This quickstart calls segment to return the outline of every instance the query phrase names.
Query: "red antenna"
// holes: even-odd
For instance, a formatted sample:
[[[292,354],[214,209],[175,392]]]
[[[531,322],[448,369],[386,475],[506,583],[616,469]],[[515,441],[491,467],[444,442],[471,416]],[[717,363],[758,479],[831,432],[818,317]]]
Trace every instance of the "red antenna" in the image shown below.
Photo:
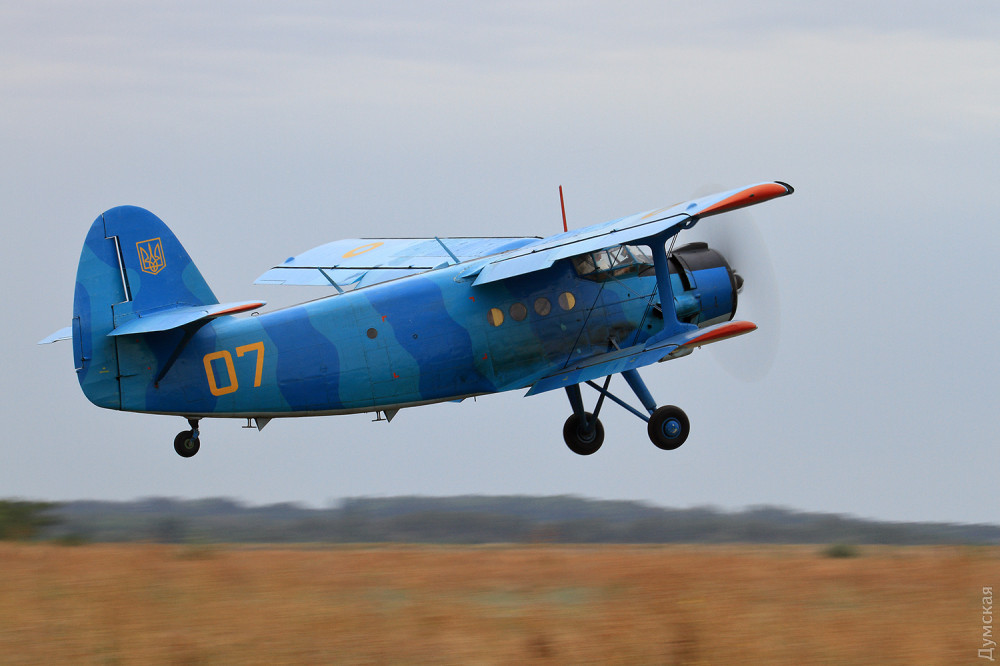
[[[562,213],[563,224],[564,228],[564,232],[568,231],[567,221],[562,187],[560,184],[559,189],[560,201]]]

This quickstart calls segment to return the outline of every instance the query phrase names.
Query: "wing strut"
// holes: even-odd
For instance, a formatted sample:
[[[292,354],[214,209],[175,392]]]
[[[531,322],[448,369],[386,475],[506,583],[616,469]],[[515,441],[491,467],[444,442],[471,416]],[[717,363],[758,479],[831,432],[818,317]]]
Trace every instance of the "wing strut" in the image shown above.
[[[660,341],[671,337],[677,334],[697,329],[697,326],[680,322],[677,318],[670,278],[668,256],[665,245],[668,238],[676,238],[677,233],[668,231],[637,241],[638,244],[649,246],[652,252],[657,286],[660,297],[664,321],[664,326],[662,330],[646,342],[647,347],[654,346]]]
[[[452,260],[457,264],[461,263],[457,256],[451,251],[439,237],[435,236],[434,239],[445,251]]]
[[[343,294],[344,291],[337,283],[333,278],[331,278],[324,268],[319,268],[318,270],[329,283],[336,289],[339,294]]]

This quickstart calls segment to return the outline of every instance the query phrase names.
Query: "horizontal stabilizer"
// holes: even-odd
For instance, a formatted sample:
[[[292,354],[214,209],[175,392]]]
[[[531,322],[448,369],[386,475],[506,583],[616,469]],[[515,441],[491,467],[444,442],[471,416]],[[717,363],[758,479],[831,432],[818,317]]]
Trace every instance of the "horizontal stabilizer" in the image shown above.
[[[51,334],[37,343],[38,345],[49,344],[60,341],[70,339],[72,338],[72,325],[61,329]]]
[[[687,330],[663,340],[638,345],[574,361],[561,371],[543,378],[533,384],[527,395],[532,395],[620,373],[626,370],[635,369],[661,361],[668,360],[689,354],[695,348],[750,332],[758,328],[755,324],[745,321],[733,321],[701,329]]]
[[[250,311],[262,307],[265,303],[261,301],[238,302],[192,306],[180,306],[145,312],[113,329],[108,335],[112,337],[117,336],[139,334],[170,330],[204,319],[208,319]]]

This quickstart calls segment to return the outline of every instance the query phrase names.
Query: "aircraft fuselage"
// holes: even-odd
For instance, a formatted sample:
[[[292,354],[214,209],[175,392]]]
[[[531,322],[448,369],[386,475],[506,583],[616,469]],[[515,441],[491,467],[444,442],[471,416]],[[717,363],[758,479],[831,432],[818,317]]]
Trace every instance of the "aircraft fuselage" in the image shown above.
[[[584,357],[641,342],[663,327],[653,296],[655,278],[634,276],[600,282],[580,278],[566,259],[543,271],[493,284],[475,286],[460,277],[466,266],[460,265],[389,282],[257,316],[216,319],[205,324],[185,342],[180,330],[117,339],[122,410],[185,415],[250,417],[299,416],[387,410],[521,388],[564,367],[575,356]]]

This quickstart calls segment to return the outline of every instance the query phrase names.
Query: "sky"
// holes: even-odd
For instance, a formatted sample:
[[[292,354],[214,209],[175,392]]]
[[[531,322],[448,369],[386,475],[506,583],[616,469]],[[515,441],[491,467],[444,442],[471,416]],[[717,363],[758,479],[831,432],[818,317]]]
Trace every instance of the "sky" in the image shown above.
[[[1000,352],[988,331],[997,323],[996,258],[1000,249],[1000,41],[1000,10],[995,1],[835,3],[705,1],[330,3],[50,1],[2,2],[0,8],[0,193],[5,361],[0,375],[6,436],[0,440],[0,496],[51,500],[229,496],[253,504],[294,502],[321,507],[355,496],[490,494],[574,495],[731,510],[765,504],[891,520],[1000,523],[1000,451],[997,434]],[[569,453],[560,434],[571,407],[560,391],[526,398],[521,391],[401,411],[391,423],[371,423],[371,415],[274,420],[260,433],[235,420],[204,420],[200,454],[183,460],[171,448],[182,418],[118,413],[91,406],[78,388],[70,344],[34,345],[71,320],[74,276],[84,235],[100,212],[122,203],[147,207],[172,227],[221,301],[263,299],[276,306],[325,295],[323,291],[251,284],[263,270],[317,244],[358,236],[547,235],[562,231],[557,186],[564,186],[569,224],[576,228],[684,200],[715,186],[726,189],[768,180],[788,181],[797,192],[749,211],[772,260],[775,311],[749,336],[727,342],[725,365],[708,348],[642,373],[658,403],[684,407],[693,424],[689,440],[674,453],[653,448],[640,420],[613,405],[604,407],[605,445],[589,458]],[[755,345],[773,345],[776,355],[767,375],[752,382],[726,368]]]

